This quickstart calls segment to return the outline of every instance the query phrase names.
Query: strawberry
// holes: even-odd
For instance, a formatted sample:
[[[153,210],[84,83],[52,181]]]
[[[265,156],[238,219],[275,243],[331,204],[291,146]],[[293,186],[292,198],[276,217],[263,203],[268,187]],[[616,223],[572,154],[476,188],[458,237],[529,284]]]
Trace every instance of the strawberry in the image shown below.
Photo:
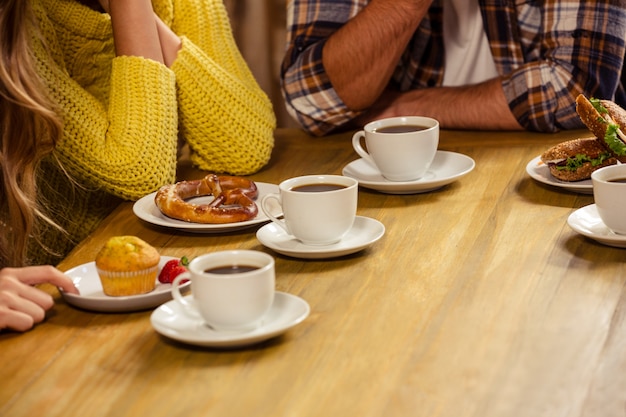
[[[163,267],[158,277],[159,282],[164,283],[172,283],[176,277],[182,273],[187,271],[187,267],[189,263],[188,258],[184,256],[180,259],[174,259],[167,262]],[[187,280],[184,280],[180,283],[183,283]]]

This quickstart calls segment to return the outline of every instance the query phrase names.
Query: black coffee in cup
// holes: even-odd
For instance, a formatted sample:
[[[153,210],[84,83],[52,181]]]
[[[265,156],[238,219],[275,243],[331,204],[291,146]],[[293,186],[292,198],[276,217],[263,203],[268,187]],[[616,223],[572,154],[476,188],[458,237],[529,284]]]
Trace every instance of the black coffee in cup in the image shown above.
[[[346,186],[338,184],[322,183],[317,183],[313,184],[307,184],[298,186],[291,188],[291,191],[302,192],[322,192],[333,191],[346,188]]]
[[[386,126],[374,129],[373,131],[379,133],[406,133],[419,131],[429,129],[429,126],[411,125],[394,125]]]
[[[248,272],[259,269],[260,268],[256,266],[246,265],[226,265],[224,266],[214,267],[204,270],[205,273],[218,274],[224,274],[224,275],[241,273]]]

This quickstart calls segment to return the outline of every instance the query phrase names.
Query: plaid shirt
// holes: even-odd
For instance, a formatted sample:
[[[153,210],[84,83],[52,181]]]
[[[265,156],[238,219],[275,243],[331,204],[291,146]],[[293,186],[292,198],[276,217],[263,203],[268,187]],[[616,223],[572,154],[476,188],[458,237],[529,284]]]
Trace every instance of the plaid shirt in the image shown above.
[[[622,105],[626,105],[626,94],[620,80],[626,45],[626,0],[584,0],[580,1],[558,0],[479,0],[484,26],[497,69],[502,78],[502,86],[511,110],[521,125],[528,130],[546,132],[583,127],[575,111],[575,98],[580,92],[593,97],[611,99]],[[322,52],[326,39],[368,4],[368,0],[288,0],[288,45],[281,71],[283,93],[290,114],[311,134],[322,135],[348,123],[359,114],[346,107],[333,88],[322,64]],[[438,86],[442,86],[444,63],[442,24],[443,12],[440,0],[435,0],[409,43],[390,82],[390,87],[400,91]]]

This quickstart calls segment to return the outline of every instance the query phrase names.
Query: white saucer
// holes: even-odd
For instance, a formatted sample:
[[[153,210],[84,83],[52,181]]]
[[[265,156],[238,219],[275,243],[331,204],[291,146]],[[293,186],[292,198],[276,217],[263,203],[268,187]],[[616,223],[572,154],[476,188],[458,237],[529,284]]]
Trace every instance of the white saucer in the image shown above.
[[[376,220],[367,217],[357,216],[353,227],[341,241],[335,244],[318,246],[314,245],[306,245],[285,232],[281,227],[273,223],[266,224],[258,230],[256,235],[258,240],[265,246],[281,254],[298,258],[311,259],[318,259],[338,257],[354,253],[364,249],[379,240],[385,234],[385,228],[383,224]]]
[[[559,180],[553,177],[550,173],[548,166],[541,161],[541,157],[539,156],[529,162],[526,167],[527,173],[534,179],[542,183],[582,194],[593,194],[593,188],[591,179],[573,182],[568,182]]]
[[[431,166],[425,176],[418,180],[404,182],[387,180],[379,173],[378,169],[362,158],[351,162],[343,168],[342,173],[345,176],[351,177],[359,181],[359,185],[368,188],[390,194],[413,194],[429,192],[438,189],[459,179],[466,175],[474,169],[475,163],[473,159],[465,155],[447,151],[437,151],[436,155]]]
[[[568,218],[567,222],[573,230],[585,236],[595,240],[603,244],[619,248],[626,248],[626,235],[619,235],[611,231],[603,222],[599,216],[596,205],[592,204],[581,208],[572,213]]]
[[[154,225],[170,228],[186,232],[211,233],[219,233],[239,230],[252,227],[270,220],[260,208],[256,218],[248,221],[224,224],[210,224],[192,223],[170,218],[161,213],[161,212],[154,202],[155,192],[143,197],[135,202],[133,206],[133,211],[137,217],[145,221]],[[270,193],[279,193],[278,185],[259,182],[256,182],[258,193],[257,201],[259,201],[266,195]],[[191,200],[197,204],[203,204],[208,203],[213,200],[210,195],[205,197],[199,197]],[[277,213],[280,213],[280,208],[277,208]]]
[[[171,284],[163,284],[157,281],[155,289],[150,293],[128,296],[113,297],[104,294],[100,280],[95,266],[95,262],[90,262],[71,269],[65,272],[72,280],[75,286],[79,289],[80,295],[71,294],[59,291],[67,303],[83,309],[102,312],[128,312],[153,308],[167,301],[172,299],[171,292]],[[166,256],[162,256],[159,265],[159,271],[167,261],[178,258]],[[185,283],[181,287],[186,289],[191,283]]]
[[[200,319],[193,318],[184,313],[183,309],[178,302],[172,300],[155,309],[151,315],[151,323],[154,329],[163,336],[182,342],[194,345],[209,347],[235,347],[244,346],[260,342],[279,335],[303,321],[310,314],[310,307],[306,301],[294,295],[276,291],[274,301],[269,311],[263,319],[259,327],[251,331],[239,333],[214,331]],[[193,297],[189,295],[185,297]]]

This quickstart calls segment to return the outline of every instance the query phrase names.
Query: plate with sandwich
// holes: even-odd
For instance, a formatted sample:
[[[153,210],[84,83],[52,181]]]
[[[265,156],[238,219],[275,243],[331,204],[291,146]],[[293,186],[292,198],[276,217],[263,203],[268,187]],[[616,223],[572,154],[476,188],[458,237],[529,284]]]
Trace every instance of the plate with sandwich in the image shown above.
[[[576,110],[581,120],[593,134],[593,137],[574,139],[557,144],[529,162],[526,168],[528,174],[536,180],[543,183],[577,192],[591,194],[593,190],[591,179],[592,172],[603,167],[626,162],[626,110],[609,100],[589,99],[583,95],[578,95],[576,102]]]

